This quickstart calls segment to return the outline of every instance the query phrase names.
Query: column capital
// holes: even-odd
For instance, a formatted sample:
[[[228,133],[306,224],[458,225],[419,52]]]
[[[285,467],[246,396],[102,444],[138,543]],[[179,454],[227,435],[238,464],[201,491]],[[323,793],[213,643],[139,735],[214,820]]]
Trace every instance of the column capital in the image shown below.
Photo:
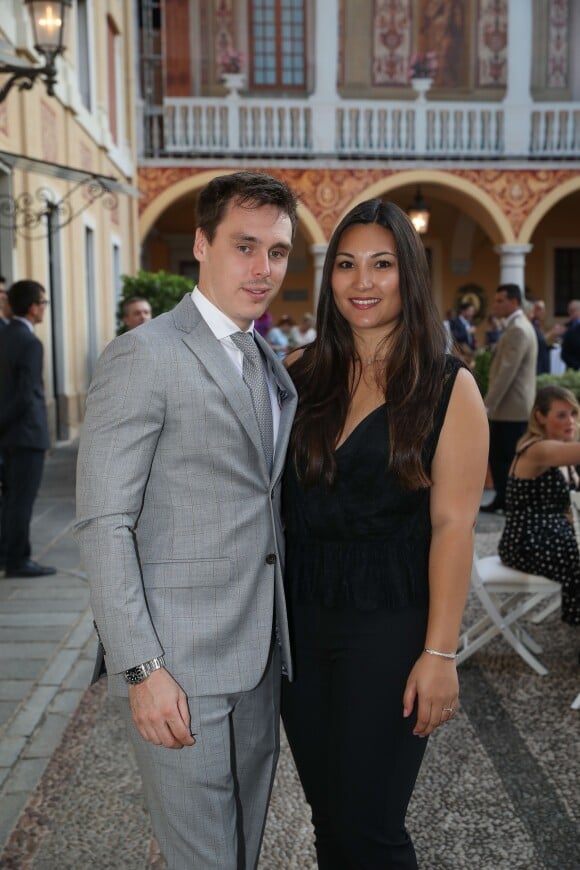
[[[502,256],[508,255],[519,256],[524,256],[531,252],[533,248],[533,244],[501,244],[494,246],[494,252]]]
[[[532,249],[534,245],[528,244],[502,244],[494,246],[494,252],[500,256],[500,284],[508,284],[512,283],[518,285],[523,294],[525,286],[525,268],[526,256]]]

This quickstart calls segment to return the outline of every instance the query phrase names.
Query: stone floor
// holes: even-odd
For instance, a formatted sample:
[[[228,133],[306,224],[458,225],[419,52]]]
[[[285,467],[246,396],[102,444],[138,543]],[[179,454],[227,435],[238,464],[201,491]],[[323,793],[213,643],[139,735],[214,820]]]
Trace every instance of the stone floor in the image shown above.
[[[87,604],[86,585],[71,536],[74,445],[53,451],[37,505],[34,528],[35,555],[60,567],[56,578],[22,582],[0,579],[0,650],[4,666],[0,683],[0,867],[16,870],[141,870],[164,867],[152,838],[135,765],[122,726],[109,706],[102,683],[87,690],[95,645]],[[550,670],[546,677],[537,676],[502,640],[494,641],[460,666],[461,708],[454,722],[431,738],[407,819],[422,870],[577,870],[580,866],[579,807],[578,793],[580,714],[569,707],[580,686],[579,635],[553,615],[532,630],[545,649],[540,658]],[[316,867],[309,818],[289,752],[284,743],[274,789],[259,870],[309,870]],[[503,518],[481,514],[476,532],[479,555],[494,553]],[[465,618],[469,622],[479,610],[471,597]]]

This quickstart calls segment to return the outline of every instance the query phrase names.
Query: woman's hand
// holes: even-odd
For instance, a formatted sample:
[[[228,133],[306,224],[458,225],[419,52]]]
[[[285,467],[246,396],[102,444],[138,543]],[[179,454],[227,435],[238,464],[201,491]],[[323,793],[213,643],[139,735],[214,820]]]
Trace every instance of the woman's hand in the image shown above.
[[[454,660],[423,653],[414,666],[408,678],[403,698],[403,714],[405,718],[410,716],[417,702],[417,721],[413,731],[416,736],[425,737],[432,733],[436,728],[453,718],[458,708],[458,677]]]

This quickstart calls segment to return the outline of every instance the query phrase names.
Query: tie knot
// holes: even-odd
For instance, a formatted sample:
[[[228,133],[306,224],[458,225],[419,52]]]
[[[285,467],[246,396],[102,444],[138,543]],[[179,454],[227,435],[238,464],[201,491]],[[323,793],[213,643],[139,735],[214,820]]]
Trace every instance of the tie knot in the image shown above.
[[[255,363],[261,361],[260,352],[258,347],[251,332],[236,332],[231,335],[232,340],[248,359]]]

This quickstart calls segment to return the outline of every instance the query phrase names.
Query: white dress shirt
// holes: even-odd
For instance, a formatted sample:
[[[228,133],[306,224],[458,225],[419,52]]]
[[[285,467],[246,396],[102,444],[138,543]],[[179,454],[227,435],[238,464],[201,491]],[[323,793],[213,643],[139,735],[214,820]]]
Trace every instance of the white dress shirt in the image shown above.
[[[249,330],[243,330],[209,300],[196,286],[191,295],[192,300],[204,320],[232,362],[241,377],[243,368],[243,353],[234,343],[231,338],[232,333],[247,331],[253,333],[253,322]],[[274,447],[276,445],[278,434],[280,418],[280,410],[277,392],[277,387],[272,381],[268,368],[263,360],[272,409]]]

